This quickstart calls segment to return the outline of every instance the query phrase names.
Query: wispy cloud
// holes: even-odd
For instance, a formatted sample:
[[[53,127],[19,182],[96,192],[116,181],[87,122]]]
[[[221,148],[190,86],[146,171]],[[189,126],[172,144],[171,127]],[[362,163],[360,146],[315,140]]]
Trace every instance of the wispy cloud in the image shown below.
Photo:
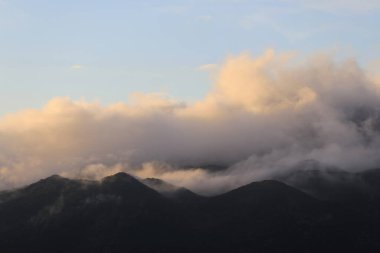
[[[292,8],[292,6],[285,5],[280,7],[265,6],[259,7],[254,13],[241,17],[239,24],[245,29],[249,30],[260,29],[264,28],[269,31],[274,32],[282,36],[288,40],[293,42],[296,41],[301,41],[317,35],[322,33],[337,29],[336,25],[329,22],[319,22],[318,25],[309,25],[307,30],[299,24],[295,25],[294,24],[290,25],[286,22],[283,21],[287,19],[304,13],[304,7],[297,6],[297,8]]]
[[[197,67],[197,70],[204,71],[211,71],[216,69],[218,65],[217,64],[213,64],[212,63],[208,64],[204,64]]]

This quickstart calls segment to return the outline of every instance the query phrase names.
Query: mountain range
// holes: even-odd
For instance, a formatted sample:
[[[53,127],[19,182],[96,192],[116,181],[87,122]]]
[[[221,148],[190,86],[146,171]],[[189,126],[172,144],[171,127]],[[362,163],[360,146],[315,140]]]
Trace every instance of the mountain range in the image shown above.
[[[100,181],[70,179],[54,175],[19,189],[0,192],[0,252],[9,253],[28,252],[32,253],[43,252],[134,252],[138,253],[171,252],[366,252],[380,252],[380,170],[373,170],[357,173],[351,173],[334,169],[328,170],[301,169],[280,175],[274,180],[255,182],[216,196],[209,197],[201,196],[187,189],[169,184],[159,179],[151,178],[141,180],[123,172],[104,178]]]

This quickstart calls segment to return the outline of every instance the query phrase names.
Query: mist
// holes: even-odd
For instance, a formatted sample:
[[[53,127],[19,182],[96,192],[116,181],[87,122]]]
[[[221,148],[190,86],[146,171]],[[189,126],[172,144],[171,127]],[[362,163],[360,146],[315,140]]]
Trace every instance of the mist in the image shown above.
[[[329,54],[320,54],[305,58],[286,53],[276,53],[272,50],[268,50],[261,55],[253,56],[246,53],[229,57],[213,71],[214,85],[203,99],[192,103],[186,103],[171,97],[167,94],[131,94],[128,103],[118,103],[105,106],[96,102],[76,101],[63,97],[53,98],[41,109],[28,109],[6,115],[0,119],[0,189],[19,187],[41,178],[56,174],[77,178],[99,179],[122,170],[140,178],[155,177],[176,185],[183,186],[202,194],[216,194],[253,181],[274,177],[279,173],[298,168],[305,161],[313,160],[322,167],[334,167],[353,172],[379,167],[380,161],[380,103],[379,84],[373,76],[353,59],[337,60]]]

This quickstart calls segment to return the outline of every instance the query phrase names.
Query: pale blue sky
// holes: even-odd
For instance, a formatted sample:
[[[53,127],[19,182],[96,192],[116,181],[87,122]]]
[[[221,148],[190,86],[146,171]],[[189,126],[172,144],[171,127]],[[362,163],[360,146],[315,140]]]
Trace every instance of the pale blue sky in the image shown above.
[[[126,100],[130,92],[165,92],[175,98],[190,101],[203,97],[212,84],[208,72],[199,70],[200,65],[221,63],[226,56],[248,51],[258,55],[269,47],[279,51],[296,51],[307,54],[324,50],[337,50],[341,55],[356,56],[363,66],[380,58],[380,0],[319,0],[189,0],[185,1],[77,0],[54,1],[50,0],[0,0],[0,115],[29,107],[40,107],[54,96],[68,96],[75,99],[97,100],[104,104]]]

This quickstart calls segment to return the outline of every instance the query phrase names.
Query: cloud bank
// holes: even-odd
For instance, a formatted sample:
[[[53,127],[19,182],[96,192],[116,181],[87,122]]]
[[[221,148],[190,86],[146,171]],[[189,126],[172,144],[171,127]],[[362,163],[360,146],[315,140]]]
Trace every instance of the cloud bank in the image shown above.
[[[331,166],[352,171],[357,171],[377,167],[380,163],[380,102],[379,87],[353,59],[338,61],[327,55],[317,55],[302,61],[291,54],[276,54],[273,50],[269,50],[257,58],[244,54],[227,58],[219,68],[215,84],[205,98],[194,103],[189,104],[169,98],[162,94],[132,94],[129,103],[119,103],[107,106],[84,101],[73,101],[68,98],[54,98],[41,109],[29,109],[8,115],[0,119],[0,189],[16,187],[53,174],[96,179],[120,171],[126,171],[140,177],[157,177],[174,184],[187,187],[197,192],[209,194],[230,189],[254,180],[260,180],[297,167],[305,161],[312,160],[324,166]]]

